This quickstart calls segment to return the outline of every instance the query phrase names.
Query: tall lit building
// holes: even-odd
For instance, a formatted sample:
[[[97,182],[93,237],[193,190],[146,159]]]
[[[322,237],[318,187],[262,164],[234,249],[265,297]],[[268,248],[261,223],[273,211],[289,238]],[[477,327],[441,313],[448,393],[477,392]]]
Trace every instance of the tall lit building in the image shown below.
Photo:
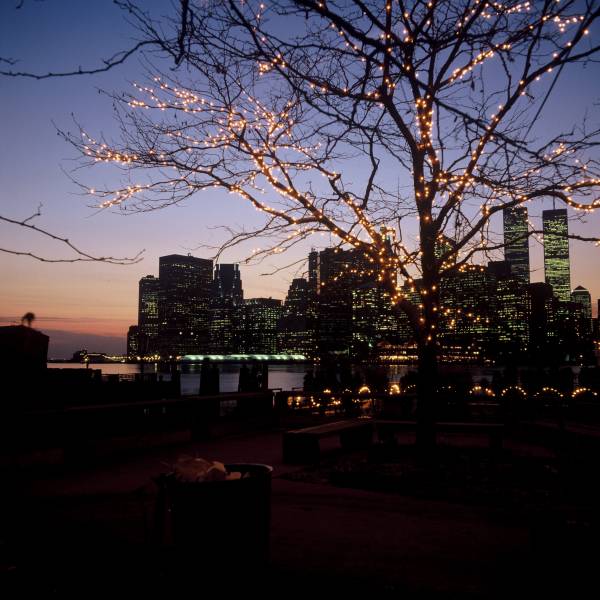
[[[442,269],[447,269],[455,265],[457,260],[456,249],[456,243],[448,237],[442,234],[440,234],[437,239],[435,244],[434,251],[435,256],[438,261],[443,258],[442,265]]]
[[[243,309],[243,288],[238,264],[230,264],[220,263],[215,266],[213,284],[213,291],[210,305],[209,340],[208,350],[212,353],[219,354],[236,354],[241,352],[244,320]]]
[[[214,299],[218,300],[222,304],[229,304],[238,305],[242,303],[243,299],[243,292],[241,276],[238,264],[230,264],[220,263],[215,265],[213,285],[213,293]]]
[[[379,354],[378,346],[385,345],[397,345],[399,341],[399,319],[391,304],[389,293],[384,291],[375,282],[358,285],[352,292],[352,355],[356,358],[363,358]]]
[[[539,361],[551,351],[554,353],[559,344],[558,310],[559,302],[553,294],[552,286],[543,282],[535,282],[528,285],[528,294],[530,298],[531,308],[529,320],[529,346],[533,359]]]
[[[139,328],[136,324],[129,327],[127,335],[127,355],[129,359],[134,359],[138,356],[140,351],[139,342]]]
[[[440,321],[439,336],[443,349],[449,356],[456,354],[471,359],[479,359],[493,343],[493,331],[495,284],[495,278],[486,267],[479,265],[467,265],[443,280],[440,290],[440,298],[443,309]]]
[[[221,304],[211,304],[210,310],[208,352],[212,354],[238,354],[242,352],[243,343],[242,339],[244,327],[244,319],[243,306],[229,306]]]
[[[368,259],[358,251],[335,248],[327,248],[319,252],[313,251],[309,256],[309,284],[315,289],[316,297],[317,327],[317,345],[319,353],[350,354],[352,340],[352,291],[359,285],[376,279]]]
[[[554,295],[562,302],[569,302],[571,298],[570,270],[567,209],[562,209],[543,211],[544,260],[545,281],[552,286]]]
[[[586,336],[592,335],[592,305],[591,296],[588,290],[581,286],[577,286],[573,291],[571,297],[573,303],[579,307],[580,325],[581,333]]]
[[[314,295],[308,280],[301,278],[292,279],[283,307],[283,313],[278,326],[278,351],[282,353],[312,355],[314,350],[315,315],[314,306]]]
[[[530,278],[529,244],[528,231],[527,208],[521,206],[503,210],[504,247],[505,259],[510,265],[512,275],[523,284],[529,284]]]
[[[316,294],[318,290],[318,277],[319,255],[319,251],[313,249],[309,254],[308,259],[308,280],[310,289]]]
[[[148,275],[140,279],[139,284],[138,325],[138,346],[136,353],[145,354],[155,352],[158,348],[159,316],[158,307],[159,301],[160,279],[152,275]]]
[[[212,289],[213,260],[198,258],[188,255],[168,255],[159,258],[160,293],[159,298],[159,347],[162,354],[175,355],[204,353],[208,349],[209,333],[209,305]]]
[[[252,298],[244,300],[244,352],[250,354],[273,354],[277,352],[277,332],[278,324],[282,314],[282,304],[281,300],[269,298]]]
[[[524,283],[522,277],[515,275],[512,269],[512,265],[507,261],[489,262],[488,270],[495,280],[494,292],[492,300],[492,318],[491,322],[498,345],[495,349],[496,353],[515,356],[527,352],[529,345],[529,321],[531,309],[531,299],[528,293],[528,288]]]

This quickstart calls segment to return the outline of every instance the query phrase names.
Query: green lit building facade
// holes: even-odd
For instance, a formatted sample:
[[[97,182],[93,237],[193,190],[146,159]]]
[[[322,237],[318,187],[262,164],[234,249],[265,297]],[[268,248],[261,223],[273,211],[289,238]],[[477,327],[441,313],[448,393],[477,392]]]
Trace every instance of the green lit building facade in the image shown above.
[[[527,208],[521,206],[503,210],[504,251],[505,257],[505,261],[510,265],[511,275],[524,285],[530,284],[530,269],[529,248]]]
[[[552,286],[554,294],[561,302],[569,302],[571,298],[570,271],[567,209],[562,209],[543,211],[544,255],[544,270],[546,283]]]

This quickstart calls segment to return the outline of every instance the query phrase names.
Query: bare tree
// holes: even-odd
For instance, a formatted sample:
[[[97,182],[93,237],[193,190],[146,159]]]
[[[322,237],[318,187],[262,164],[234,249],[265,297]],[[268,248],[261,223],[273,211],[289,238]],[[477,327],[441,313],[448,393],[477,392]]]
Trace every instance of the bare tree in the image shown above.
[[[4,246],[0,247],[0,252],[18,256],[26,256],[43,262],[52,263],[97,262],[105,262],[111,264],[117,264],[121,265],[134,264],[142,260],[143,249],[132,257],[96,256],[82,249],[67,238],[56,234],[44,228],[37,225],[33,222],[36,218],[41,216],[41,212],[39,208],[35,213],[24,219],[16,219],[0,214],[0,222],[5,223],[11,226],[19,227],[37,234],[43,238],[47,238],[59,243],[71,252],[71,256],[67,257],[52,257],[40,254],[27,250],[22,251]]]
[[[414,328],[419,353],[419,438],[427,447],[433,439],[431,400],[437,367],[441,280],[504,244],[493,228],[494,215],[503,210],[548,197],[582,215],[600,206],[600,174],[596,148],[600,139],[598,126],[583,121],[562,134],[543,124],[543,108],[565,68],[588,62],[597,73],[599,3],[595,0],[529,1],[445,0],[279,0],[270,2],[226,0],[181,3],[181,14],[170,24],[171,37],[133,3],[125,3],[143,38],[154,42],[175,61],[176,69],[158,71],[132,92],[112,96],[120,106],[121,139],[113,143],[83,132],[66,136],[90,163],[115,162],[128,173],[128,184],[118,189],[89,190],[101,206],[148,210],[178,202],[207,189],[220,188],[242,197],[267,216],[260,229],[233,231],[222,249],[259,236],[267,241],[259,256],[282,252],[317,232],[330,232],[343,247],[353,247],[365,260],[395,307],[406,312]],[[421,299],[416,306],[405,296],[399,278],[416,285]],[[441,254],[435,250],[442,238],[452,239]]]

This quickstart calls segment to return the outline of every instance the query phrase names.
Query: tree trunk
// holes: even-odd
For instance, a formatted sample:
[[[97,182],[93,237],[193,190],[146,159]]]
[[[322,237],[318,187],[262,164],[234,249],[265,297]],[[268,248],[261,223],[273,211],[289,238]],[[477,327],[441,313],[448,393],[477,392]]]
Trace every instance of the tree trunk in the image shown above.
[[[419,343],[418,352],[417,418],[417,450],[420,457],[427,459],[432,458],[436,445],[435,423],[436,419],[436,400],[438,365],[438,356],[437,346],[435,342],[425,340]]]
[[[420,318],[421,328],[417,338],[418,350],[417,425],[417,450],[420,457],[427,461],[433,457],[436,445],[435,427],[438,380],[438,330],[440,305],[439,272],[435,252],[435,242],[437,235],[429,229],[428,220],[422,227],[422,271],[423,275],[421,292],[422,314]]]

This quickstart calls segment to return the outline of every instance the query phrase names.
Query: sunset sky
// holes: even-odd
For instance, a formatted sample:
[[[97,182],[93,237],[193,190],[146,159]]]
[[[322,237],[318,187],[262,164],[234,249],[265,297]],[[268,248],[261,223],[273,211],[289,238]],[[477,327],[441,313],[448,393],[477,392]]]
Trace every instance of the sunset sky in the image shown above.
[[[132,82],[142,80],[143,57],[138,57],[105,74],[43,80],[0,78],[0,180],[1,214],[22,219],[34,213],[40,203],[44,206],[38,224],[66,238],[94,255],[133,256],[144,249],[143,261],[130,267],[96,263],[50,264],[0,253],[0,325],[17,321],[24,312],[32,311],[39,317],[34,325],[52,336],[51,356],[62,356],[86,345],[90,350],[124,351],[127,327],[137,321],[137,287],[140,276],[158,273],[158,257],[166,254],[192,252],[195,256],[209,257],[212,251],[201,244],[217,244],[225,238],[218,226],[257,223],[263,218],[241,199],[218,192],[206,192],[182,205],[147,213],[124,216],[116,212],[95,210],[67,175],[75,168],[74,152],[56,132],[56,128],[74,130],[74,118],[89,130],[109,136],[116,131],[110,99],[98,91],[130,90]],[[18,68],[39,73],[97,66],[107,56],[131,45],[132,30],[109,0],[92,2],[66,1],[54,2],[27,2],[18,10],[16,1],[3,1],[0,7],[0,56],[19,59]],[[593,75],[581,69],[565,73],[560,82],[560,89],[544,109],[545,122],[572,124],[600,94],[600,81],[596,64]],[[268,296],[283,298],[292,277],[301,275],[303,268],[298,266],[269,276],[260,276],[276,267],[294,262],[307,254],[312,244],[308,242],[291,253],[258,266],[241,266],[245,297]],[[582,285],[591,291],[594,308],[600,295],[600,248],[571,241],[571,287]],[[17,228],[0,225],[0,246],[39,253],[48,256],[66,256],[63,248]],[[532,281],[543,281],[542,251],[538,243],[531,241]],[[594,214],[584,223],[574,223],[571,230],[590,235],[600,232],[600,214]],[[110,183],[114,175],[107,171],[90,174],[82,171],[72,174],[88,182],[90,177]],[[223,256],[224,262],[237,262],[248,256],[251,244]],[[550,201],[529,206],[530,212],[539,223],[542,209],[551,207]],[[151,8],[167,10],[168,3],[157,1],[144,3]],[[327,236],[315,238],[314,247],[328,246]]]

